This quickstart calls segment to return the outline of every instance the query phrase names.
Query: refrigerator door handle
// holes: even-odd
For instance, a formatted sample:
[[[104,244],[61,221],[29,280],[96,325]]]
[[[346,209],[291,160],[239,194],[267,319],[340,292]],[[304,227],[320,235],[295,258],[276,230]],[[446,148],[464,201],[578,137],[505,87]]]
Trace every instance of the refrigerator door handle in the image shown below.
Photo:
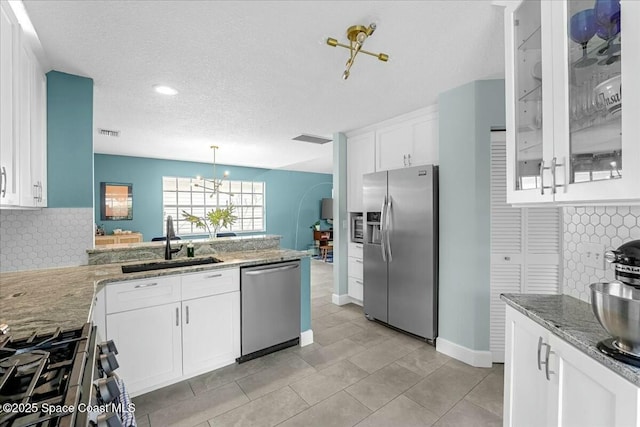
[[[388,261],[392,263],[392,256],[390,236],[389,234],[392,230],[391,214],[392,208],[392,199],[389,195],[387,205],[387,211],[385,217],[386,222],[385,227],[385,232],[386,236],[385,240],[387,248],[387,253]]]
[[[387,262],[386,250],[385,227],[384,229],[386,218],[387,196],[385,196],[381,207],[380,230],[381,241],[380,244],[383,262]]]

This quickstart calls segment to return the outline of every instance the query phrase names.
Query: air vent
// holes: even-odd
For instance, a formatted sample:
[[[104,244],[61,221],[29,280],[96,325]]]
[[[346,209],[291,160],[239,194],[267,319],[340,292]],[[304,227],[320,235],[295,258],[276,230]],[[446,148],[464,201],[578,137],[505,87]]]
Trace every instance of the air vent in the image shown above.
[[[307,142],[317,144],[324,144],[332,141],[332,139],[328,139],[324,137],[311,135],[307,134],[302,134],[298,136],[291,139],[304,142]]]
[[[97,132],[101,135],[112,137],[119,137],[120,131],[104,129],[99,128]]]

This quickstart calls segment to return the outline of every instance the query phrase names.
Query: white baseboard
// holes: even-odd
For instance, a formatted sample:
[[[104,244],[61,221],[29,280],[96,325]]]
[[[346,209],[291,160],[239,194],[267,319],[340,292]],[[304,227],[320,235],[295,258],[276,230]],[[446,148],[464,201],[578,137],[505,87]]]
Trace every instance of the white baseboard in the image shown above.
[[[483,351],[473,350],[452,342],[440,337],[436,338],[436,350],[439,352],[475,367],[479,367],[488,368],[492,366],[492,353],[489,351]]]
[[[350,298],[348,294],[336,295],[338,294],[332,294],[332,303],[340,306],[351,303],[352,301],[351,296]]]
[[[301,332],[300,337],[300,346],[303,347],[311,344],[314,342],[312,329],[311,329]]]
[[[363,301],[356,299],[352,297],[350,297],[350,302],[354,304],[358,305],[362,307],[363,305]]]
[[[500,351],[494,351],[496,350],[492,351],[491,350],[493,364],[494,363],[504,363],[505,353],[505,351],[504,350]]]

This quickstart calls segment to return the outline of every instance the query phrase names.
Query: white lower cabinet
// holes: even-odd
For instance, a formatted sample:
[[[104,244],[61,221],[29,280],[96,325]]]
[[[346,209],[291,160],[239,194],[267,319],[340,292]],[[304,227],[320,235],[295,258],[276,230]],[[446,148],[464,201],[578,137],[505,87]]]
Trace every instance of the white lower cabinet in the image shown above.
[[[183,322],[183,372],[185,376],[189,376],[212,370],[226,365],[240,355],[240,292],[230,292],[223,294],[190,300],[182,302]]]
[[[549,425],[549,413],[548,382],[545,376],[544,353],[548,339],[548,331],[507,306],[505,360],[504,425],[516,427],[536,427]]]
[[[363,245],[360,243],[355,243],[349,243],[348,252],[348,294],[354,303],[362,306],[363,298],[363,290],[364,286],[363,277]]]
[[[170,382],[182,376],[182,335],[180,321],[180,302],[162,305],[107,315],[107,330],[108,338],[114,341],[118,349],[119,375],[126,381],[128,389],[133,393],[150,389],[156,385]]]
[[[130,393],[135,396],[184,379],[234,363],[240,355],[240,301],[239,268],[213,270],[196,273],[110,283],[98,293],[95,303],[93,320],[103,336],[114,341],[118,349],[119,373],[127,384]]]
[[[556,403],[557,408],[554,412],[554,421],[549,425],[568,427],[601,426],[616,427],[639,426],[639,388],[595,361],[569,344],[552,335],[548,340],[552,351],[551,363],[555,372],[551,377],[551,401]]]
[[[640,392],[636,386],[567,343],[511,307],[507,307],[506,316],[505,380],[504,387],[504,425],[516,427],[526,426],[599,427],[617,427],[640,426],[639,412]]]

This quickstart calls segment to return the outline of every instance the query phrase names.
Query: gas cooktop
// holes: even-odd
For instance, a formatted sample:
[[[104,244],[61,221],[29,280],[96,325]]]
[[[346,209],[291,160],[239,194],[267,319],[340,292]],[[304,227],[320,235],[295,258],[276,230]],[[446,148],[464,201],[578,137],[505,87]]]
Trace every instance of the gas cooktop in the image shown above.
[[[80,328],[67,330],[58,329],[53,333],[40,335],[34,332],[30,337],[14,340],[10,336],[0,337],[0,427],[46,426],[89,426],[107,423],[111,426],[123,425],[119,414],[109,412],[108,404],[122,399],[122,385],[112,373],[118,367],[114,354],[118,352],[112,342],[96,345],[95,328],[89,322]],[[132,417],[128,425],[136,425]]]

